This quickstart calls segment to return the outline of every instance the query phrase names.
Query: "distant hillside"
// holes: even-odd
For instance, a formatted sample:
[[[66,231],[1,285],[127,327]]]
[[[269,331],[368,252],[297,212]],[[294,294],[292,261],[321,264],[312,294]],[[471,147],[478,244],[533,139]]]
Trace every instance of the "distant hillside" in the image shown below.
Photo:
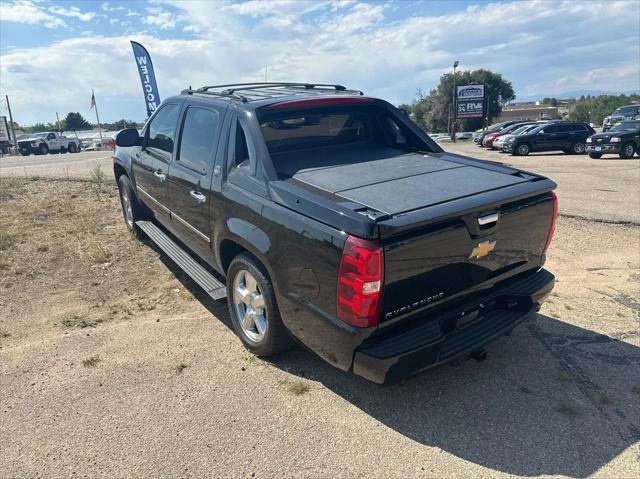
[[[590,90],[575,90],[552,94],[548,93],[531,95],[517,95],[516,100],[517,102],[540,101],[544,98],[548,98],[569,99],[574,98],[578,99],[582,96],[596,96],[611,95],[615,96],[623,94],[624,95],[640,95],[640,90],[616,91]]]

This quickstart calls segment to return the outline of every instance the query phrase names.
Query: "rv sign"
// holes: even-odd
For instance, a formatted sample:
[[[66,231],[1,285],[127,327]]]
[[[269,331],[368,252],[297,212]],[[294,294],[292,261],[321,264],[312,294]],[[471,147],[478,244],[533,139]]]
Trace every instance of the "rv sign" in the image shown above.
[[[482,118],[484,115],[484,85],[473,84],[475,85],[465,85],[457,87],[456,110],[457,114],[457,118],[473,118],[478,117]]]

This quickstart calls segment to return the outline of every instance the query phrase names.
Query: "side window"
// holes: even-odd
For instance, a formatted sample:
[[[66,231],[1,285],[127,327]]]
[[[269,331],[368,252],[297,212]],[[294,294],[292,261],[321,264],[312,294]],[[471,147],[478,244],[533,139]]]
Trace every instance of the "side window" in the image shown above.
[[[230,170],[237,168],[241,168],[247,171],[251,171],[251,155],[246,133],[241,121],[237,121],[236,126],[234,155],[231,159]]]
[[[179,151],[178,162],[188,168],[206,175],[208,167],[211,163],[215,154],[215,150],[218,142],[217,134],[219,118],[217,112],[203,108],[191,107],[187,109],[182,128]]]
[[[559,127],[556,125],[550,125],[544,128],[544,132],[545,134],[552,133],[556,133],[559,131]]]
[[[55,139],[55,135],[52,133],[51,133],[47,136],[47,140],[51,140]]]
[[[179,106],[175,104],[169,104],[160,109],[149,125],[146,146],[148,148],[154,148],[165,152],[171,154],[173,150],[175,134],[175,130],[178,119],[179,110]]]
[[[401,129],[395,121],[390,117],[386,117],[384,120],[385,123],[391,136],[392,144],[395,145],[406,145],[407,141],[406,137]]]

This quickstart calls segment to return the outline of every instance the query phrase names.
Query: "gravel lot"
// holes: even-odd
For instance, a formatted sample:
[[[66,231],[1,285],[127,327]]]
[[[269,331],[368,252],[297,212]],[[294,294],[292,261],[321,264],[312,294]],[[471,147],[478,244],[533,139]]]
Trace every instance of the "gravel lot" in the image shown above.
[[[111,151],[88,151],[71,154],[56,154],[21,156],[6,156],[0,157],[0,176],[36,176],[66,178],[89,178],[91,170],[99,164],[103,171],[109,174],[112,170]]]
[[[233,334],[225,303],[214,303],[152,246],[135,242],[126,232],[118,208],[116,188],[110,181],[102,185],[81,181],[0,177],[0,379],[0,477],[381,477],[486,477],[541,476],[635,478],[640,472],[640,242],[637,161],[597,161],[574,156],[536,155],[523,159],[505,158],[515,165],[548,174],[559,183],[562,214],[546,266],[559,278],[555,291],[536,318],[490,346],[488,360],[443,367],[393,386],[379,386],[333,368],[300,348],[266,362],[249,354]],[[67,176],[85,176],[100,161],[108,174],[109,160],[83,153],[75,163],[30,165],[27,176],[66,176],[59,170],[68,165]],[[444,148],[473,156],[506,159],[464,143]],[[24,166],[5,166],[0,174],[24,177]],[[595,187],[612,191],[595,194]],[[613,220],[632,224],[604,223]]]
[[[553,153],[533,153],[525,157],[520,157],[478,147],[470,141],[459,141],[454,144],[450,143],[440,144],[445,150],[476,158],[507,163],[519,168],[541,174],[550,178],[557,182],[561,213],[568,216],[612,222],[630,222],[640,226],[640,160],[637,156],[629,160],[622,160],[616,155],[607,155],[597,161],[586,155],[570,155]]]

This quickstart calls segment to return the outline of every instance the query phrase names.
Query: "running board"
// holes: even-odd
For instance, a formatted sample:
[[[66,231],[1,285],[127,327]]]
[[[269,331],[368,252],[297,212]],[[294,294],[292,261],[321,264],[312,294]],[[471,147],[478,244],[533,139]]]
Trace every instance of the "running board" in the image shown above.
[[[178,245],[165,233],[153,223],[149,221],[137,221],[136,225],[168,256],[187,274],[215,300],[219,300],[225,298],[227,294],[225,285],[217,279],[186,252]]]

